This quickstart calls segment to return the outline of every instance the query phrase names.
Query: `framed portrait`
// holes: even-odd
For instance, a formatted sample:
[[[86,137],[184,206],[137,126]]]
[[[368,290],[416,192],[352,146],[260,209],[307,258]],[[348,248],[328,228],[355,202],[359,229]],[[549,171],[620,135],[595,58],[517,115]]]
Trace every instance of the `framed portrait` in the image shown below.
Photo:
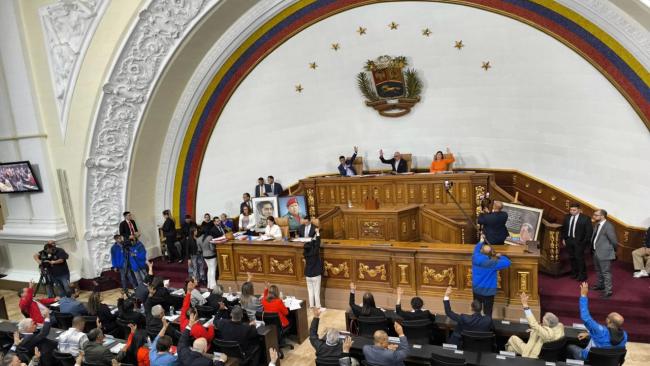
[[[508,238],[506,238],[506,243],[518,244],[522,245],[529,241],[537,241],[543,212],[542,209],[509,203],[503,203],[503,211],[508,213],[508,219],[506,224],[509,234]]]
[[[36,192],[43,191],[34,173],[34,171],[29,161],[17,161],[19,162],[0,163],[0,193],[13,193]]]
[[[256,225],[255,226],[255,231],[259,232],[263,232],[267,224],[267,217],[272,216],[277,218],[279,214],[278,209],[278,197],[258,197],[252,198],[252,202],[254,214],[253,214]]]
[[[279,213],[280,217],[287,217],[289,225],[289,230],[292,231],[298,230],[302,220],[307,214],[307,210],[306,201],[304,196],[287,196],[279,198]]]

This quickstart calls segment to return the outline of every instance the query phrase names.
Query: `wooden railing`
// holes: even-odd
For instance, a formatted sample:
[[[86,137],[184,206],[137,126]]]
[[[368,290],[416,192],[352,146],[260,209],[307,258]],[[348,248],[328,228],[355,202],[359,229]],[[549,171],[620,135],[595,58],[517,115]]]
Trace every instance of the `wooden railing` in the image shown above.
[[[475,232],[472,226],[465,222],[457,221],[449,218],[438,213],[425,205],[420,208],[420,239],[429,242],[462,243],[475,242]]]

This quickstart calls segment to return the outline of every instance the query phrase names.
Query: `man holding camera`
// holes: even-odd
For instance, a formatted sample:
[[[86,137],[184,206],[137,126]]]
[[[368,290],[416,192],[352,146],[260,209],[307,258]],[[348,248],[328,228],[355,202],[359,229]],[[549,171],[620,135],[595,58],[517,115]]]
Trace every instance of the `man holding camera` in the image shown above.
[[[62,296],[70,292],[70,273],[67,264],[68,255],[64,249],[57,247],[55,242],[50,239],[44,247],[44,249],[33,256],[34,260],[39,264],[41,275],[45,280],[47,295],[51,298],[55,296],[53,288],[54,284],[60,287]]]
[[[130,248],[125,248],[124,238],[118,234],[114,236],[115,242],[111,248],[111,253],[112,267],[114,271],[119,271],[123,292],[126,292],[128,287],[128,282],[130,282],[134,290],[138,286],[138,282],[135,277],[130,262]]]

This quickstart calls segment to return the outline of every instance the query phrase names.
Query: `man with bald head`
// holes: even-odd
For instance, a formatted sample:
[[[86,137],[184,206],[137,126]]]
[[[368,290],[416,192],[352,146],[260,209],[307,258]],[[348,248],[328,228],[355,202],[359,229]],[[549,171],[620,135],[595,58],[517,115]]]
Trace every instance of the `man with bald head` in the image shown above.
[[[222,353],[219,359],[213,360],[213,356],[208,353],[208,343],[206,339],[202,337],[196,339],[190,348],[190,330],[198,321],[198,316],[195,312],[191,316],[188,324],[180,337],[178,344],[178,361],[180,366],[224,366],[228,356]]]
[[[611,262],[616,259],[616,250],[618,245],[616,232],[612,223],[607,220],[607,211],[603,209],[598,209],[593,214],[592,218],[596,225],[594,228],[591,240],[592,250],[594,254],[593,259],[594,265],[597,272],[597,282],[591,289],[603,291],[601,298],[608,298],[612,296],[613,290],[611,267]]]
[[[600,348],[625,348],[627,340],[627,334],[622,328],[625,319],[617,312],[613,312],[608,315],[604,325],[599,324],[591,317],[588,306],[588,284],[584,281],[580,286],[580,312],[581,318],[588,332],[580,333],[577,338],[581,340],[590,338],[588,345],[583,349],[580,347],[572,344],[567,346],[568,357],[579,360],[586,360],[590,349],[593,347]]]
[[[395,320],[394,325],[395,331],[399,337],[400,343],[397,345],[388,343],[388,336],[386,332],[381,330],[375,331],[373,337],[374,345],[365,345],[363,348],[363,353],[366,361],[370,364],[378,366],[404,366],[404,360],[408,355],[409,347],[408,342],[401,325]]]
[[[408,169],[407,162],[403,160],[399,151],[396,151],[391,159],[385,159],[383,155],[383,150],[380,150],[380,159],[382,163],[391,165],[393,173],[407,173]]]
[[[511,261],[507,257],[495,252],[493,247],[480,241],[475,247],[472,257],[472,288],[474,300],[478,300],[482,305],[485,316],[492,316],[493,303],[498,287],[498,271],[510,267]],[[482,237],[483,241],[486,238]]]
[[[507,212],[502,211],[503,203],[499,201],[494,201],[491,213],[488,207],[484,208],[482,213],[479,216],[477,221],[482,227],[486,242],[491,245],[504,244],[506,238],[508,237],[509,233],[506,227],[506,223],[508,219],[508,215]]]
[[[512,335],[506,344],[506,350],[512,352],[519,354],[524,357],[533,358],[537,358],[544,343],[552,342],[564,337],[564,327],[555,314],[548,312],[542,317],[542,323],[540,326],[528,305],[529,298],[527,294],[522,292],[520,296],[525,316],[528,321],[529,327],[529,337],[528,342],[524,342],[518,336]]]

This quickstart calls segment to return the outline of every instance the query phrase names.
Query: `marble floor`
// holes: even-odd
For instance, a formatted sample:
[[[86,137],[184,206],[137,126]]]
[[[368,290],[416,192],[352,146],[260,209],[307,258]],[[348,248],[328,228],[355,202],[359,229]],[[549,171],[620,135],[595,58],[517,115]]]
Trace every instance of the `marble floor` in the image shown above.
[[[295,346],[294,350],[290,351],[285,351],[285,358],[282,362],[282,366],[302,366],[314,364],[314,352],[308,339],[301,344]],[[628,351],[626,358],[625,366],[647,366],[650,359],[650,344],[638,343],[628,343],[627,347]],[[344,310],[327,309],[321,316],[319,334],[323,335],[326,328],[333,327],[339,329],[345,329],[345,321]],[[16,291],[0,290],[0,296],[4,297],[10,320],[19,320],[23,317],[18,308],[18,297]],[[112,290],[103,292],[104,302],[108,304],[115,304],[120,295],[119,290]],[[86,301],[91,292],[82,292],[80,296],[81,301]],[[311,313],[308,318],[311,320]]]

